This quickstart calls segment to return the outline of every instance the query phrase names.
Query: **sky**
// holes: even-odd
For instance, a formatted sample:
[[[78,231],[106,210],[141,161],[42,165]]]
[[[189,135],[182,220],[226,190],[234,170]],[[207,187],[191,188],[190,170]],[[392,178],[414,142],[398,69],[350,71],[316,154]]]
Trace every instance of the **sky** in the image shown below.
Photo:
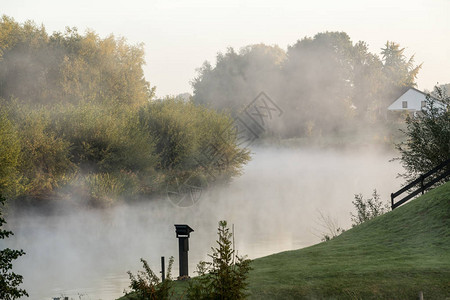
[[[450,0],[339,0],[292,1],[284,0],[256,1],[234,0],[221,1],[201,0],[129,0],[125,1],[105,0],[83,0],[73,1],[51,0],[0,0],[0,13],[12,17],[20,23],[31,20],[44,25],[48,32],[63,31],[66,26],[78,28],[81,33],[90,28],[104,38],[113,33],[116,37],[125,37],[130,44],[144,43],[146,56],[145,77],[156,89],[157,96],[174,95],[187,92],[192,93],[191,81],[197,76],[197,70],[206,59],[214,64],[217,52],[225,52],[228,47],[238,49],[247,45],[259,43],[270,45],[276,44],[284,49],[306,36],[311,37],[321,31],[345,31],[354,42],[361,40],[369,44],[370,52],[379,54],[386,41],[393,41],[406,48],[405,53],[408,57],[415,54],[416,64],[423,63],[417,82],[419,89],[431,90],[436,83],[450,83]]]

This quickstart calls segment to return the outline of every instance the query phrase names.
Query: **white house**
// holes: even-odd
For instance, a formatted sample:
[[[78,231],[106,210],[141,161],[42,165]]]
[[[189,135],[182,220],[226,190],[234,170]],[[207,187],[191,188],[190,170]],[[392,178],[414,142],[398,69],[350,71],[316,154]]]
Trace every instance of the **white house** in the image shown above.
[[[389,106],[387,110],[394,111],[405,111],[415,113],[421,110],[426,104],[426,94],[421,91],[411,87]]]

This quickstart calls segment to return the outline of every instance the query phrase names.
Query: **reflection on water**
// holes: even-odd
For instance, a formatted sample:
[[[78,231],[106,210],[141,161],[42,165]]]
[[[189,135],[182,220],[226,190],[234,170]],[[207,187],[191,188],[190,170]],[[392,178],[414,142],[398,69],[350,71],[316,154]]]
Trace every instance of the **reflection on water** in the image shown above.
[[[192,207],[180,208],[166,200],[119,206],[109,210],[68,210],[48,216],[32,214],[11,215],[8,221],[15,233],[14,237],[6,241],[10,247],[23,249],[28,253],[15,262],[15,271],[24,276],[24,286],[30,294],[30,299],[49,299],[63,295],[75,299],[115,299],[121,296],[130,283],[126,272],[141,270],[140,257],[145,258],[156,273],[160,271],[160,256],[176,258],[173,275],[178,275],[177,255],[178,247],[173,224],[188,224],[195,230],[190,237],[189,266],[191,276],[198,261],[207,259],[207,254],[215,243],[217,222],[224,219],[235,226],[235,241],[239,254],[247,254],[251,259],[282,251],[301,248],[318,242],[318,212],[337,218],[341,227],[350,228],[350,212],[353,208],[351,202],[355,193],[371,194],[373,188],[377,188],[382,198],[387,201],[390,193],[401,185],[395,178],[400,169],[398,165],[387,162],[394,154],[370,152],[366,149],[355,153],[343,151],[283,149],[256,149],[253,161],[245,168],[245,174],[227,187],[203,192],[199,202]]]

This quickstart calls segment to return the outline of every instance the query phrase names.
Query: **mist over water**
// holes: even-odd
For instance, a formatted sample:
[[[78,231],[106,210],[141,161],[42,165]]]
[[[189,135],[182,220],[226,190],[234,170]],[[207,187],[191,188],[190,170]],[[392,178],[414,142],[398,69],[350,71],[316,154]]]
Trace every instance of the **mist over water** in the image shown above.
[[[235,244],[239,254],[255,258],[286,250],[302,248],[319,242],[323,230],[319,223],[319,211],[336,219],[340,226],[346,229],[351,227],[350,213],[353,209],[352,201],[355,193],[361,193],[368,198],[375,187],[384,201],[388,202],[390,193],[398,189],[402,181],[395,176],[402,170],[398,163],[389,161],[396,153],[365,147],[357,150],[309,149],[264,147],[253,149],[253,160],[244,168],[244,174],[227,186],[203,191],[200,201],[193,206],[185,208],[176,207],[167,199],[130,204],[121,204],[109,209],[62,209],[46,215],[26,211],[9,215],[7,222],[16,235],[5,241],[8,247],[24,250],[27,254],[14,262],[14,271],[24,276],[24,287],[30,295],[30,299],[47,299],[63,295],[78,299],[114,299],[120,297],[129,284],[127,272],[141,270],[140,257],[146,259],[156,273],[160,270],[160,256],[175,257],[173,276],[178,276],[178,242],[176,238],[174,224],[187,224],[195,230],[190,237],[189,265],[191,277],[198,260],[206,260],[211,246],[215,246],[217,224],[219,220],[226,220],[235,227]]]

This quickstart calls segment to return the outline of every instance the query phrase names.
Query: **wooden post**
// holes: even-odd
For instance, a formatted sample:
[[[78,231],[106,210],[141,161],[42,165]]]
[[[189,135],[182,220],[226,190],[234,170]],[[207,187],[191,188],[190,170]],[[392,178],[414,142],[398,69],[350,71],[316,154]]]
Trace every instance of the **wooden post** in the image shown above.
[[[421,186],[422,196],[424,193],[424,177],[422,174],[420,177],[421,181],[420,184],[421,182]]]
[[[419,293],[419,300],[424,300],[423,296],[423,292],[421,290]]]
[[[163,255],[161,258],[161,270],[162,278],[162,282],[164,282],[165,278],[165,259]]]
[[[392,192],[391,194],[391,210],[395,209],[394,208],[394,197]]]

